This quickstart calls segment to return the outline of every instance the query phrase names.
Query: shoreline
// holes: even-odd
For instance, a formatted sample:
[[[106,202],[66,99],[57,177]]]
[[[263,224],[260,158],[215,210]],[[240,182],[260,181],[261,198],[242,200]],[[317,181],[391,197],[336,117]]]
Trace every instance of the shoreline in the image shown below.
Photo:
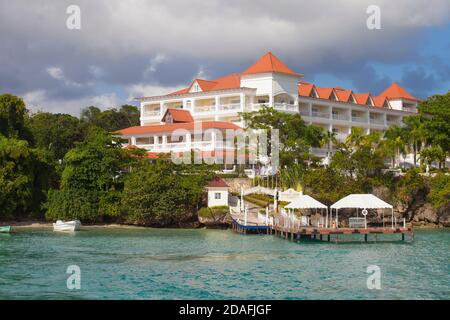
[[[90,224],[82,225],[83,228],[100,228],[111,229],[115,228],[128,229],[222,229],[212,226],[204,226],[195,228],[191,227],[157,227],[139,226],[126,224],[112,223],[104,224],[106,223],[99,223],[97,224]],[[53,222],[31,221],[0,221],[0,226],[10,226],[16,228],[53,228]],[[431,224],[421,225],[413,226],[414,229],[450,229],[450,227],[443,226]]]

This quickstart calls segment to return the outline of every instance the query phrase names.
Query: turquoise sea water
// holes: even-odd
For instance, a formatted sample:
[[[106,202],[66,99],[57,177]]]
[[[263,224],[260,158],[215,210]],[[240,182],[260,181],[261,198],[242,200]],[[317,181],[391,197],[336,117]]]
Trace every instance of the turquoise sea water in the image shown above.
[[[0,299],[450,299],[450,232],[443,230],[417,231],[414,243],[320,243],[312,241],[292,242],[269,235],[238,235],[229,230],[113,229],[91,228],[73,235],[56,233],[46,229],[22,229],[13,234],[0,234]],[[366,285],[367,277],[366,268],[370,265],[378,265],[381,270],[381,290],[369,290]],[[67,290],[66,281],[69,276],[66,272],[68,265],[78,265],[81,270],[81,290]]]

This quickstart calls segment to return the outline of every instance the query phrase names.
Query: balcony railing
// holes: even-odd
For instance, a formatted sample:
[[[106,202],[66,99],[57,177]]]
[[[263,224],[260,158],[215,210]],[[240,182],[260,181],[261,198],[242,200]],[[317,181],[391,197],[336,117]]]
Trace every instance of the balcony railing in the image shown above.
[[[212,140],[208,140],[204,141],[191,141],[190,143],[184,142],[176,142],[161,144],[163,143],[155,144],[138,144],[137,146],[151,152],[159,152],[163,153],[174,152],[179,152],[188,151],[192,149],[196,149],[204,151],[210,151],[216,149],[234,149],[234,141],[217,141],[214,145]],[[125,147],[129,144],[125,144],[123,146]]]
[[[340,113],[333,113],[332,115],[332,119],[337,120],[339,120],[348,121],[349,119],[348,115]]]
[[[388,119],[387,122],[388,125],[401,125],[401,121],[400,120]]]
[[[308,110],[300,110],[300,115],[305,117],[309,117],[311,116]]]
[[[298,106],[294,104],[280,103],[275,103],[274,106],[275,109],[278,110],[283,111],[298,112]]]
[[[148,111],[144,111],[143,114],[144,117],[156,117],[161,115],[161,114],[160,110],[150,110]]]
[[[352,122],[367,123],[367,119],[366,117],[356,116],[352,116]]]
[[[371,125],[372,124],[384,125],[384,119],[380,118],[371,118],[370,121]]]
[[[312,117],[321,118],[329,119],[330,118],[330,114],[327,112],[321,112],[313,111],[312,113]]]
[[[219,106],[219,112],[239,111],[240,111],[241,108],[241,104],[239,103],[234,103],[232,104],[223,104]]]
[[[206,106],[195,106],[194,109],[194,113],[203,113],[214,112],[215,110],[215,106],[213,105],[208,105]]]
[[[328,151],[328,149],[326,148],[311,148],[311,153],[316,156],[321,157],[325,157],[327,155]]]

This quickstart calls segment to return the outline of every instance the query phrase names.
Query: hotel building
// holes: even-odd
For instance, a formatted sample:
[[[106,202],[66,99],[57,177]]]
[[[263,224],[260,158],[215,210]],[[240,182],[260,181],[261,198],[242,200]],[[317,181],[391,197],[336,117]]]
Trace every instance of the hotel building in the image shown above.
[[[376,96],[368,92],[358,93],[340,87],[324,88],[301,80],[303,75],[292,70],[273,54],[269,52],[240,74],[232,74],[212,80],[194,79],[189,86],[181,90],[163,95],[138,98],[140,102],[140,126],[119,130],[128,143],[155,153],[196,149],[203,150],[217,150],[217,142],[213,133],[203,138],[201,143],[193,144],[194,137],[190,135],[172,142],[169,137],[174,130],[182,128],[192,131],[195,126],[220,130],[244,128],[245,124],[239,115],[240,112],[250,112],[259,110],[263,106],[270,106],[281,112],[300,114],[306,123],[317,125],[335,133],[338,140],[344,140],[350,132],[352,127],[362,128],[367,134],[373,131],[383,131],[393,124],[401,125],[403,117],[416,113],[419,99],[414,97],[397,83],[394,83],[380,94]],[[326,150],[314,149],[314,153],[319,156],[326,156]],[[232,146],[224,145],[219,140],[220,148],[232,149]]]

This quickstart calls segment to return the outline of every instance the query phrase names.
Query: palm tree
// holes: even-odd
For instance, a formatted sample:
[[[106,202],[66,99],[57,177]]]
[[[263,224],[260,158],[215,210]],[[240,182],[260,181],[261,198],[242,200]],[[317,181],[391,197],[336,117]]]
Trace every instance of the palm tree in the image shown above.
[[[336,140],[337,133],[332,131],[326,131],[326,132],[323,136],[321,143],[322,145],[326,145],[327,147],[327,157],[331,158],[331,153],[332,145],[337,144],[337,138]]]
[[[392,166],[394,167],[398,166],[399,161],[396,160],[400,158],[401,151],[402,153],[405,148],[406,143],[405,142],[405,129],[394,125],[388,128],[385,132],[384,137],[386,140],[387,145],[391,148],[393,157],[392,158]]]
[[[419,150],[419,145],[421,146],[425,138],[425,133],[424,124],[420,116],[411,116],[403,118],[403,121],[406,125],[405,129],[408,133],[407,137],[407,141],[412,145],[414,160],[414,168],[417,164],[417,153]]]
[[[352,145],[356,148],[357,148],[360,146],[364,139],[364,132],[362,128],[352,127],[351,130],[351,132],[347,138],[346,141],[347,144]]]

